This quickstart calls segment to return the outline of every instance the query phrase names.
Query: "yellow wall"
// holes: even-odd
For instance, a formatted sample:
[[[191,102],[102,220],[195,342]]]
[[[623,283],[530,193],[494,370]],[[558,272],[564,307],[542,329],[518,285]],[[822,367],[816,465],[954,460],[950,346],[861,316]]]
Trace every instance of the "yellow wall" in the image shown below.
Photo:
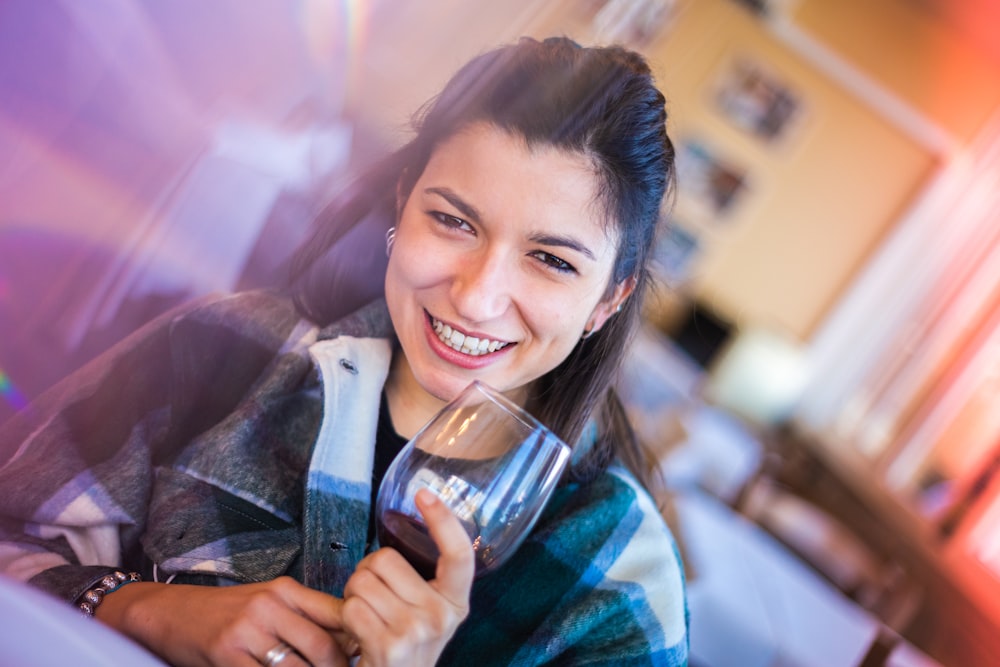
[[[802,0],[792,15],[796,23],[964,142],[971,140],[1000,104],[1000,62],[982,45],[951,27],[959,22],[992,25],[994,52],[1000,44],[1000,9],[968,0],[940,2],[940,14],[933,14],[912,0]],[[971,16],[944,16],[948,13],[971,12]]]
[[[748,170],[749,188],[734,210],[723,218],[695,224],[706,241],[706,253],[698,268],[692,292],[740,325],[755,324],[779,328],[804,341],[933,170],[936,158],[777,41],[755,17],[726,0],[698,0],[684,4],[674,26],[650,52],[670,97],[675,139],[681,142],[692,136],[715,146],[719,153]],[[747,56],[760,62],[801,96],[805,108],[800,121],[778,145],[769,146],[734,126],[716,110],[711,93],[720,74],[734,56]],[[682,201],[678,216],[684,225]]]

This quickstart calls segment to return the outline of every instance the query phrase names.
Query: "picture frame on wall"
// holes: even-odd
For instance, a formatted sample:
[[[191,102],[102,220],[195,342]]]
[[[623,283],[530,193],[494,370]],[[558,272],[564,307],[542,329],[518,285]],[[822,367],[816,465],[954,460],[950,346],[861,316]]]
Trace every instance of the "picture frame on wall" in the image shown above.
[[[650,46],[656,38],[667,31],[672,23],[676,13],[676,0],[597,0],[592,6],[591,11],[592,15],[591,22],[594,33],[600,40],[610,43],[614,42],[627,44],[633,48],[641,49]]]
[[[677,169],[678,205],[686,209],[695,217],[709,219],[718,219],[732,212],[748,188],[748,175],[746,170],[735,161],[722,155],[719,150],[700,139],[681,140],[676,162]]]
[[[714,89],[713,98],[715,107],[728,122],[767,144],[771,144],[784,140],[798,123],[804,111],[801,94],[759,59],[744,55],[730,57],[723,67]]]

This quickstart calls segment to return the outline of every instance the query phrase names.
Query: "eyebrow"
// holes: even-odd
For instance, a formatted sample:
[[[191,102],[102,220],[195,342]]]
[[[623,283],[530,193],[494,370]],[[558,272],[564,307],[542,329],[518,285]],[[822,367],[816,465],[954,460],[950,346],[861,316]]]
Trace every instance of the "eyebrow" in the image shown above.
[[[542,245],[569,248],[583,255],[591,260],[596,260],[595,256],[592,251],[580,242],[572,237],[543,234],[533,234],[529,239]]]
[[[548,246],[569,248],[592,260],[596,260],[594,253],[580,241],[568,236],[556,235],[541,233],[536,233],[529,237],[532,242]],[[480,223],[483,218],[476,208],[450,189],[442,187],[430,187],[425,189],[426,193],[442,197],[458,210],[467,218],[474,222]]]
[[[462,215],[474,222],[481,222],[482,217],[477,209],[451,190],[447,188],[435,187],[430,187],[425,190],[426,193],[435,194],[443,198],[462,213]]]

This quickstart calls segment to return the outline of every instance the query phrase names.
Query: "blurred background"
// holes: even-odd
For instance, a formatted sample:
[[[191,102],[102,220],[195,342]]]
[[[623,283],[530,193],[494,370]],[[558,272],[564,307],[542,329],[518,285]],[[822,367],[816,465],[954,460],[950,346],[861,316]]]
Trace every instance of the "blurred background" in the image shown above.
[[[646,54],[668,98],[671,135],[678,149],[679,193],[657,248],[658,286],[620,385],[642,439],[657,453],[674,499],[669,515],[689,567],[693,665],[1000,665],[1000,211],[1000,3],[995,0],[421,0],[88,0],[4,0],[0,5],[0,421],[24,408],[35,395],[157,314],[196,295],[274,284],[313,217],[350,175],[405,138],[409,115],[473,54],[523,35],[568,35],[584,43],[622,42]]]

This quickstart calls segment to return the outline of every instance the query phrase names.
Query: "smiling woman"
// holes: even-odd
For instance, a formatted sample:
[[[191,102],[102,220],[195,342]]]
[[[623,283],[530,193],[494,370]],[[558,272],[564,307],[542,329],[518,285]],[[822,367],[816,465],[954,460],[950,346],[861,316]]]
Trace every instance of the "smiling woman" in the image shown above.
[[[649,470],[610,385],[639,319],[661,205],[673,182],[673,148],[666,134],[664,100],[641,56],[621,48],[583,48],[566,39],[526,40],[482,54],[461,69],[417,119],[414,138],[364,175],[316,221],[315,235],[299,252],[289,288],[204,299],[152,322],[22,413],[0,436],[17,453],[0,471],[0,569],[74,603],[176,665],[344,665],[359,651],[363,665],[683,665],[688,659],[683,570],[670,532],[643,483]],[[398,552],[373,542],[372,499],[386,468],[405,442],[447,402],[476,379],[497,388],[575,447],[569,468],[536,525],[509,562],[473,583],[475,547],[456,517],[431,493],[416,501],[440,555],[432,578],[426,581]],[[372,239],[388,228],[385,296],[345,316],[352,295],[337,290],[324,263],[344,253],[343,240]]]
[[[633,281],[624,281],[610,289],[617,233],[606,226],[607,217],[597,202],[598,174],[584,156],[550,147],[530,148],[522,138],[480,122],[449,138],[436,150],[410,196],[402,202],[395,245],[386,276],[386,298],[402,350],[386,389],[396,424],[405,401],[394,401],[403,392],[424,397],[431,410],[412,421],[421,424],[470,382],[477,379],[502,391],[519,393],[523,402],[529,383],[560,365],[586,333],[598,330],[632,290]],[[485,355],[479,352],[480,341],[486,341]]]

